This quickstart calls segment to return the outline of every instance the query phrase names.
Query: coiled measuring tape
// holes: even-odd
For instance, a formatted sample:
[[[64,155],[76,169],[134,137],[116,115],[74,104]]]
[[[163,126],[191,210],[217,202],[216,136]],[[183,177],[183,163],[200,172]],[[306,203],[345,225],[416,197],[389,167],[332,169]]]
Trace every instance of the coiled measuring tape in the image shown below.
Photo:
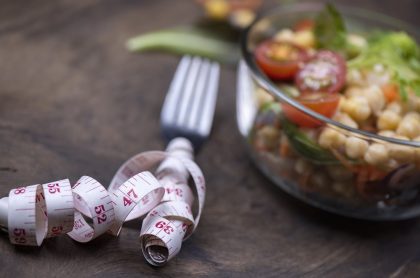
[[[66,234],[78,242],[88,242],[106,232],[118,236],[124,222],[145,216],[139,236],[143,255],[151,265],[162,266],[179,252],[183,241],[191,235],[197,226],[203,209],[205,197],[205,179],[200,169],[192,160],[193,149],[189,141],[180,137],[170,142],[166,152],[152,151],[141,153],[131,158],[122,165],[113,178],[107,191],[97,180],[84,175],[72,187],[68,179],[47,183],[15,188],[10,191],[9,197],[0,198],[0,228],[8,233],[11,243],[21,245],[40,246],[44,239]],[[159,165],[154,175],[146,171]],[[189,176],[192,180],[194,192],[188,184]]]

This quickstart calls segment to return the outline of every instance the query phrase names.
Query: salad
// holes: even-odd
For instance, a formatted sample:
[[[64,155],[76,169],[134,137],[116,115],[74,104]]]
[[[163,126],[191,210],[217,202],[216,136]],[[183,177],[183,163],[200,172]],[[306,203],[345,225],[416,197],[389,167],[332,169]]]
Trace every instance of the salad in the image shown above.
[[[349,32],[339,12],[331,5],[327,5],[314,19],[304,19],[289,28],[280,29],[271,37],[260,42],[255,48],[254,58],[261,71],[269,78],[287,95],[304,106],[328,118],[352,128],[391,138],[403,140],[401,144],[378,140],[319,121],[293,106],[278,100],[262,88],[257,89],[258,112],[249,138],[254,150],[261,156],[281,164],[281,168],[273,166],[284,177],[297,182],[298,189],[319,196],[353,204],[381,207],[392,207],[420,200],[420,148],[403,143],[411,141],[420,141],[420,47],[414,39],[405,32],[395,31]]]

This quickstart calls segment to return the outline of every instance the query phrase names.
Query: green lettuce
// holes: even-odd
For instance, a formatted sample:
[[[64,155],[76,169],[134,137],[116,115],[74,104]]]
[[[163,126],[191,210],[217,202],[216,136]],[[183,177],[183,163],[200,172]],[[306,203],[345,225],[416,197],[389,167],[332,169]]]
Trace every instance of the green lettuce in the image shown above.
[[[328,49],[336,51],[341,52],[345,51],[347,44],[347,34],[346,27],[344,21],[342,17],[336,8],[331,4],[327,4],[324,9],[318,14],[315,20],[314,34],[315,34],[317,48],[322,49]]]
[[[317,164],[339,164],[339,161],[335,157],[330,151],[323,148],[316,142],[310,138],[295,125],[282,116],[281,118],[282,128],[288,139],[290,144],[295,151],[307,159]]]
[[[367,47],[355,59],[348,61],[348,67],[358,69],[370,69],[379,64],[383,65],[387,71],[391,73],[394,82],[398,84],[400,88],[401,97],[407,100],[407,91],[410,89],[414,91],[417,95],[420,95],[420,48],[413,38],[403,32],[382,32],[374,34],[369,38]]]

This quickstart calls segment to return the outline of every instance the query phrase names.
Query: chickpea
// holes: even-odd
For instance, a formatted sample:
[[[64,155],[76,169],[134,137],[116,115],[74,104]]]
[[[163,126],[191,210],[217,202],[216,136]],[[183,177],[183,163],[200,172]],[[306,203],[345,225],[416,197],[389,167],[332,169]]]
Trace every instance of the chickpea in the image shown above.
[[[347,98],[345,96],[341,95],[339,96],[339,100],[338,111],[339,111],[343,110],[343,106],[346,104]]]
[[[346,155],[349,157],[354,159],[361,158],[364,156],[369,146],[368,142],[364,140],[357,137],[351,136],[346,139],[345,147]]]
[[[364,85],[365,81],[360,71],[355,69],[352,69],[348,71],[346,77],[346,83],[352,85],[356,85],[361,86],[359,85]]]
[[[399,167],[401,165],[394,159],[390,159],[382,166],[384,166],[384,170],[391,171]]]
[[[368,119],[371,114],[371,110],[368,102],[366,98],[361,96],[353,96],[343,102],[342,106],[342,110],[347,113],[355,120],[358,122],[364,121],[364,120]]]
[[[313,48],[315,45],[315,38],[313,32],[310,30],[305,30],[294,32],[292,30],[288,29],[284,29],[280,31],[275,35],[274,40],[278,41],[289,42],[297,45],[304,48]]]
[[[403,117],[407,119],[412,119],[417,121],[420,122],[420,114],[416,112],[410,112],[408,113]]]
[[[377,143],[373,143],[368,147],[367,151],[364,156],[365,161],[369,164],[372,165],[376,166],[380,166],[387,162],[389,158],[388,151],[385,145]]]
[[[294,168],[297,174],[298,173],[300,175],[307,173],[311,171],[312,171],[312,165],[310,163],[303,159],[298,159],[295,164]]]
[[[396,134],[395,131],[387,130],[381,130],[383,131],[379,131],[378,134],[379,135],[386,137],[390,137],[395,138],[393,137],[397,135]]]
[[[313,48],[315,45],[315,38],[313,32],[310,30],[303,30],[295,33],[295,35],[293,41],[295,44],[304,48]]]
[[[397,130],[397,134],[400,135],[405,136],[409,138],[414,138],[420,136],[420,115],[416,112],[411,112],[407,114],[406,114],[401,121],[398,126]]]
[[[389,156],[399,162],[409,162],[413,161],[415,157],[415,153],[413,152],[412,147],[410,147],[398,144],[389,144],[388,147],[389,152]],[[404,136],[396,135],[393,138],[405,140],[409,140],[410,139]]]
[[[377,121],[377,126],[379,130],[395,130],[398,126],[401,121],[401,116],[395,112],[391,110],[386,110],[380,114]]]
[[[270,126],[265,126],[263,127],[257,131],[256,136],[256,144],[258,148],[261,148],[265,150],[271,150],[275,149],[278,145],[280,137],[280,133],[278,129],[274,127]]]
[[[260,107],[264,105],[265,103],[272,102],[274,99],[274,97],[265,90],[261,88],[259,88],[256,90],[256,94],[257,102]]]
[[[337,148],[343,145],[347,137],[338,131],[331,128],[325,128],[321,133],[318,139],[318,142],[322,148]]]
[[[294,32],[290,29],[283,29],[277,33],[274,37],[274,40],[279,41],[293,42],[294,38]]]
[[[367,84],[374,84],[380,86],[384,85],[390,82],[391,77],[390,73],[386,70],[382,64],[376,64],[373,69],[375,70],[371,71],[368,71],[365,76]]]
[[[392,111],[400,115],[402,114],[403,110],[403,109],[402,105],[398,102],[394,101],[395,102],[391,102],[387,105],[385,110],[390,111]]]
[[[397,167],[398,166],[398,162],[409,162],[413,160],[415,155],[412,149],[412,147],[409,147],[398,144],[388,143],[387,147],[389,151],[390,160],[387,166],[387,168],[388,168],[392,169]],[[404,136],[398,135],[393,131],[387,130],[386,130],[379,132],[378,135],[404,140],[409,140],[409,138]]]
[[[349,98],[357,96],[364,96],[364,92],[362,87],[358,86],[350,86],[345,90],[344,95]],[[360,72],[359,73],[360,75]]]
[[[346,113],[336,113],[336,115],[332,118],[335,120],[343,124],[354,128],[358,128],[358,124]]]
[[[384,108],[385,104],[385,98],[382,91],[379,86],[373,85],[372,86],[362,87],[356,86],[352,86],[348,88],[345,92],[345,95],[349,98],[358,97],[362,97],[366,98],[370,108],[372,112],[376,114],[378,113]]]
[[[385,98],[382,91],[380,87],[375,85],[373,85],[364,89],[364,94],[368,101],[370,107],[373,113],[377,115],[384,107],[386,102],[385,103]]]
[[[407,113],[410,112],[420,112],[420,97],[411,92],[409,92],[407,97],[408,97],[407,101],[404,101],[400,103],[403,108],[403,112]]]

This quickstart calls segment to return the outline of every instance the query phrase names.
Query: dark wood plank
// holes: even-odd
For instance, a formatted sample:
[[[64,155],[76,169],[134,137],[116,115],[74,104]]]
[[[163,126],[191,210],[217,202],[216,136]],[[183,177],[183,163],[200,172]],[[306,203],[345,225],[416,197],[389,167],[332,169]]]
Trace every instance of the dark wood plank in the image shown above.
[[[133,35],[147,31],[192,22],[201,16],[201,11],[189,1],[136,1],[128,0],[18,1],[1,1],[0,11],[0,196],[5,196],[10,189],[20,184],[42,183],[67,177],[73,181],[87,173],[107,185],[118,166],[126,159],[139,151],[164,148],[159,129],[160,107],[178,59],[168,55],[132,55],[124,49],[124,41]],[[41,248],[25,248],[12,246],[5,235],[0,235],[0,277],[127,277],[136,275],[174,277],[196,276],[239,277],[268,276],[307,277],[417,277],[420,270],[420,222],[416,220],[394,223],[375,223],[351,220],[325,213],[296,201],[275,187],[254,168],[246,153],[235,124],[234,69],[224,69],[213,134],[197,158],[208,179],[208,193],[204,216],[196,233],[184,245],[180,254],[163,269],[149,267],[142,258],[139,249],[137,224],[129,224],[118,239],[105,235],[88,244],[79,244],[66,237],[46,241]],[[341,2],[381,11],[409,21],[418,27],[418,2],[414,0],[384,1],[342,0]],[[280,1],[269,1],[268,7]]]

